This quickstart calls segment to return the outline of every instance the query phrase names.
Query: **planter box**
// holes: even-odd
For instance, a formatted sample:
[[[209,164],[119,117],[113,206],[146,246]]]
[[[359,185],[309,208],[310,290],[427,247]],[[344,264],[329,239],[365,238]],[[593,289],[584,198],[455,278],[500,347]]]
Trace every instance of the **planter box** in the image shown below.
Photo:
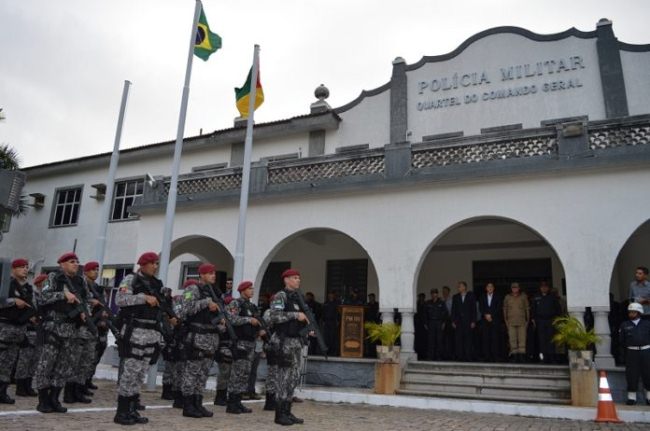
[[[384,346],[380,345],[376,346],[377,354],[378,362],[399,363],[400,361],[400,346]]]
[[[395,394],[397,389],[399,388],[401,377],[401,368],[399,363],[383,362],[377,362],[375,365],[375,393],[380,394]]]
[[[571,400],[573,406],[594,407],[597,405],[598,393],[598,383],[597,374],[593,360],[593,351],[569,351],[570,378],[571,382]]]

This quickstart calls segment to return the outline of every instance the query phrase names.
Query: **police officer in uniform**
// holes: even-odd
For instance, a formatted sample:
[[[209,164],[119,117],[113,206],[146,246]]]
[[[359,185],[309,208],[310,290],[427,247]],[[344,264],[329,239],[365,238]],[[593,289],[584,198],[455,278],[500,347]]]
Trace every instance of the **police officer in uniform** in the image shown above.
[[[180,317],[184,322],[186,358],[183,367],[181,382],[183,398],[184,397],[183,416],[198,418],[203,417],[212,417],[213,413],[203,407],[203,394],[213,360],[214,353],[218,347],[219,343],[218,329],[214,323],[220,310],[209,291],[216,280],[216,267],[209,263],[204,263],[199,266],[199,280],[188,280],[182,295]]]
[[[100,303],[100,299],[106,304],[106,288],[96,283],[96,281],[99,276],[99,263],[94,261],[84,264],[84,278],[87,284],[89,291],[89,302],[93,318],[96,322],[98,335],[95,343],[93,347],[92,362],[87,368],[85,386],[88,389],[98,389],[98,387],[92,383],[92,379],[95,373],[97,367],[107,347],[109,326],[107,322],[111,318]],[[101,298],[96,298],[97,294]]]
[[[116,303],[120,307],[120,317],[124,323],[121,329],[121,339],[119,348],[122,370],[118,385],[117,411],[113,422],[124,425],[131,425],[137,423],[147,423],[148,419],[139,415],[136,407],[139,401],[140,386],[148,370],[150,363],[155,363],[162,340],[159,321],[161,314],[157,297],[161,296],[162,282],[155,277],[159,262],[158,255],[154,252],[146,252],[138,258],[139,271],[135,274],[131,274],[124,278],[120,285],[116,299]]]
[[[37,410],[43,413],[63,413],[68,410],[60,404],[59,397],[64,385],[73,376],[75,369],[75,341],[78,330],[78,325],[83,323],[90,317],[84,312],[78,310],[82,300],[78,297],[84,288],[83,279],[78,275],[79,261],[75,253],[69,252],[59,257],[58,262],[60,268],[55,272],[50,273],[41,293],[42,337],[42,346],[35,376],[39,399]]]
[[[275,423],[283,425],[291,425],[304,422],[303,420],[294,416],[291,412],[294,391],[300,381],[300,356],[303,345],[301,331],[309,322],[307,317],[301,309],[296,296],[300,287],[300,273],[294,269],[289,269],[283,272],[282,277],[284,284],[284,289],[275,294],[275,298],[271,304],[270,318],[275,331],[270,341],[269,349],[276,353],[278,360],[278,371],[277,386],[275,391],[276,399]]]
[[[75,341],[75,371],[71,379],[66,383],[64,391],[64,402],[69,403],[90,403],[92,400],[84,395],[93,395],[86,386],[87,379],[91,377],[94,369],[96,346],[98,338],[97,331],[91,332],[87,326],[82,326],[78,329]],[[89,262],[84,265],[83,288],[79,293],[80,299],[84,304],[88,305],[88,312],[91,313],[89,302],[91,296],[87,284],[90,281],[94,282],[97,277],[97,273],[99,265],[97,262]]]
[[[21,345],[16,366],[15,374],[16,382],[16,396],[37,396],[37,392],[32,389],[32,381],[35,373],[39,355],[39,347],[37,342],[40,323],[40,316],[38,310],[38,305],[40,301],[41,290],[43,282],[47,280],[47,274],[39,274],[33,281],[32,300],[32,304],[37,310],[28,309],[31,316],[27,325],[26,337],[23,345]]]
[[[264,343],[264,351],[266,355],[267,363],[267,376],[265,382],[265,404],[262,410],[269,411],[275,411],[276,407],[276,401],[275,392],[277,385],[278,371],[277,360],[273,353],[269,354],[268,348],[269,344],[268,341],[272,336],[274,332],[270,316],[271,312],[270,308],[265,310],[262,317],[269,332]],[[273,301],[276,297],[272,296],[269,301]]]
[[[628,314],[629,320],[622,323],[619,332],[621,345],[624,349],[626,369],[627,391],[627,405],[635,405],[639,378],[641,377],[645,391],[646,399],[646,404],[650,405],[650,320],[641,319],[645,308],[639,303],[629,303],[628,310]]]
[[[254,294],[253,284],[249,281],[243,281],[237,286],[240,297],[233,300],[227,307],[231,317],[231,321],[238,339],[232,349],[234,360],[228,384],[229,392],[226,412],[236,414],[253,412],[252,410],[244,406],[241,402],[242,393],[248,392],[248,381],[251,370],[251,366],[255,349],[256,340],[258,336],[264,336],[265,332],[261,328],[262,323],[258,319],[260,315],[256,305],[251,300]]]
[[[550,287],[547,282],[541,282],[540,287],[540,294],[533,299],[532,304],[532,323],[536,329],[539,346],[539,351],[543,358],[544,363],[550,363],[555,362],[555,346],[552,341],[552,338],[554,333],[553,320],[557,317],[561,315],[561,308],[559,300],[556,296],[550,293]]]
[[[223,406],[227,405],[228,384],[232,368],[233,360],[232,346],[233,342],[230,338],[225,324],[218,324],[219,334],[219,344],[215,356],[215,360],[218,365],[218,374],[215,397],[214,401],[214,405]],[[232,296],[226,296],[222,294],[223,304],[227,306],[233,300]]]
[[[19,258],[12,261],[11,280],[7,299],[0,306],[0,404],[14,404],[15,400],[7,394],[7,389],[10,382],[10,374],[18,357],[20,345],[25,339],[30,315],[35,310],[33,302],[32,287],[27,283],[28,263],[26,259]],[[22,388],[27,382],[18,379],[16,387]]]
[[[449,317],[445,303],[438,296],[438,289],[434,287],[431,291],[431,299],[427,301],[424,306],[424,312],[426,319],[426,328],[428,332],[427,349],[427,360],[435,361],[442,360],[443,356],[443,346],[444,326],[446,321]]]

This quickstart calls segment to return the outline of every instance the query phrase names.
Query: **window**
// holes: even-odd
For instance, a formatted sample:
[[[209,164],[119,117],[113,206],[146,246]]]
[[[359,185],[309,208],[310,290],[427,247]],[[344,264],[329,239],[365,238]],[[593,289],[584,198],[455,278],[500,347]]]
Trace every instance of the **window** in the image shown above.
[[[55,199],[51,226],[55,227],[76,225],[78,221],[82,191],[82,187],[74,187],[76,188],[62,189],[57,190]]]
[[[0,214],[0,232],[4,233],[9,232],[12,217],[11,214],[5,213],[4,214]]]
[[[130,214],[128,211],[129,206],[133,205],[135,199],[143,194],[144,182],[143,178],[136,179],[118,182],[115,185],[115,189],[113,203],[113,207],[111,216],[111,220],[124,220],[138,218],[135,216]]]

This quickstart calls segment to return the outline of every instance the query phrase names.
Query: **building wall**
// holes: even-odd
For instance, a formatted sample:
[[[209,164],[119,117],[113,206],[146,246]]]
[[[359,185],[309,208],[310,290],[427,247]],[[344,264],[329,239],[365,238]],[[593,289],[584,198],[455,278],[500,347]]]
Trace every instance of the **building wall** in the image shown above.
[[[458,55],[446,61],[427,63],[414,70],[407,71],[408,119],[408,130],[412,132],[412,139],[416,142],[426,135],[463,131],[465,135],[479,134],[482,128],[522,123],[524,128],[539,127],[541,120],[587,115],[590,120],[605,119],[605,112],[595,38],[583,39],[575,37],[554,41],[534,41],[522,35],[510,33],[499,33],[477,40]],[[528,94],[493,99],[492,93],[510,89],[515,90],[528,87]],[[551,91],[553,84],[561,81],[566,84],[570,80],[580,87]],[[437,107],[438,100],[454,100],[453,105],[437,108],[426,108],[432,104]],[[555,67],[542,65],[541,74],[537,74],[537,62],[555,61]],[[443,78],[450,87],[455,76],[458,82],[457,88],[444,89]],[[567,65],[568,71],[557,72],[561,60]],[[517,79],[517,66],[522,66],[524,77]],[[525,65],[529,65],[529,73],[535,76],[525,77]],[[471,84],[463,87],[462,82]]]
[[[621,61],[624,73],[626,92],[630,115],[644,114],[650,112],[648,104],[648,100],[650,100],[650,76],[647,71],[650,70],[650,52],[641,52],[621,51]]]
[[[364,98],[359,104],[348,110],[339,114],[342,120],[337,133],[333,136],[328,134],[325,146],[325,151],[327,154],[334,153],[337,147],[354,145],[369,144],[370,148],[382,147],[389,143],[390,117],[390,90],[387,90],[377,95]]]

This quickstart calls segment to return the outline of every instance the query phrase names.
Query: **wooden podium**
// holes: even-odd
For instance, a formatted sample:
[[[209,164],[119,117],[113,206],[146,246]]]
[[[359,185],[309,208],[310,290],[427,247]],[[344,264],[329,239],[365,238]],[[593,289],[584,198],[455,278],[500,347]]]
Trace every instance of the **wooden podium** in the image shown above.
[[[341,316],[340,341],[340,351],[341,357],[363,358],[364,340],[365,333],[364,328],[364,306],[344,305],[340,306]]]

